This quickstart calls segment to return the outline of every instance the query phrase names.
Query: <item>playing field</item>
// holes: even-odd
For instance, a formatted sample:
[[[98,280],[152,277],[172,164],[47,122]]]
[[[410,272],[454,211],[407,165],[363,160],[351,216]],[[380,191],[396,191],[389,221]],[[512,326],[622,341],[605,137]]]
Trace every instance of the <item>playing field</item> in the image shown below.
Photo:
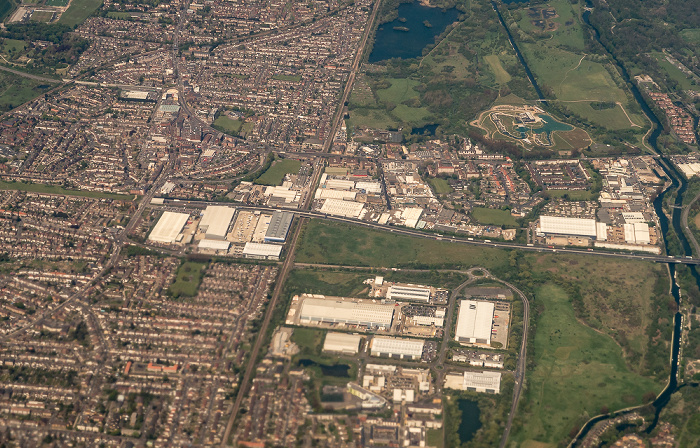
[[[519,227],[515,219],[508,210],[503,210],[480,207],[476,207],[471,210],[471,216],[481,224],[488,225],[493,225],[500,226],[504,225],[508,227]]]
[[[235,120],[223,115],[218,116],[212,125],[222,131],[232,135],[238,135],[242,128],[244,123],[242,120]]]
[[[489,55],[484,57],[495,76],[497,83],[502,84],[508,83],[512,78],[511,76],[503,67],[498,56],[499,55]]]
[[[203,271],[206,266],[206,263],[184,262],[179,268],[176,275],[176,279],[170,287],[169,292],[175,297],[185,296],[188,297],[192,297],[196,295],[200,283],[203,275]]]
[[[267,185],[280,185],[282,182],[286,174],[294,174],[298,173],[301,166],[301,162],[297,160],[280,160],[276,162],[266,171],[259,177],[255,181],[256,184]]]
[[[447,181],[441,178],[428,178],[428,182],[434,189],[435,193],[440,194],[448,194],[454,191]]]
[[[102,5],[102,0],[72,0],[69,7],[61,16],[58,22],[72,27],[79,25],[97,10]]]
[[[386,102],[390,102],[396,105],[412,98],[416,98],[420,95],[414,89],[415,86],[419,85],[419,82],[414,80],[407,79],[390,78],[386,80],[392,84],[389,88],[377,90],[377,95],[380,100]]]

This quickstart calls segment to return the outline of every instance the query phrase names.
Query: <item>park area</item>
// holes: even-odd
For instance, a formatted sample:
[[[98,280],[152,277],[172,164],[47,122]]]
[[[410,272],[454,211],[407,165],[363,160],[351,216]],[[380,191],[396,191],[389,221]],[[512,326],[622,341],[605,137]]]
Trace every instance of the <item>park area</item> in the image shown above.
[[[275,162],[261,175],[254,181],[255,184],[275,186],[280,185],[283,181],[286,174],[294,174],[298,173],[301,166],[301,161],[285,159],[283,160],[279,160]]]
[[[59,23],[74,27],[81,24],[101,6],[103,0],[72,0],[69,7],[61,16],[58,21]]]
[[[184,262],[178,269],[175,280],[168,290],[168,291],[173,297],[178,298],[183,296],[188,297],[194,297],[197,293],[198,288],[201,282],[206,263]]]
[[[77,196],[93,198],[98,198],[120,200],[133,200],[134,196],[103,192],[74,190],[70,190],[54,185],[39,184],[33,183],[0,181],[0,191],[7,190],[23,191],[28,192],[65,195],[70,196]]]
[[[471,211],[471,216],[482,225],[490,225],[512,227],[519,227],[517,222],[510,212],[509,210],[505,210],[480,207],[474,207]]]

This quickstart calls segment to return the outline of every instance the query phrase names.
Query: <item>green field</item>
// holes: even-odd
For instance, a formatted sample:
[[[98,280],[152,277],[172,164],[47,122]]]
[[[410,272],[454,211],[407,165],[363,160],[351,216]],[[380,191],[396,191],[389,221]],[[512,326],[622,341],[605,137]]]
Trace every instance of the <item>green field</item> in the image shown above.
[[[5,18],[15,9],[16,5],[15,1],[13,0],[0,0],[0,21],[4,21]]]
[[[184,262],[178,269],[175,280],[169,288],[169,293],[176,298],[181,296],[192,297],[196,295],[203,276],[203,271],[206,267],[206,263]]]
[[[490,67],[492,72],[493,72],[497,83],[500,84],[505,84],[509,82],[512,78],[510,74],[504,69],[502,65],[498,55],[489,55],[484,57],[484,58]]]
[[[273,75],[272,79],[277,80],[291,82],[298,82],[302,79],[301,75],[290,75],[276,74],[278,75]]]
[[[297,160],[284,159],[276,161],[272,166],[259,177],[255,181],[256,184],[267,185],[280,185],[282,182],[286,174],[294,174],[298,173],[301,166],[301,162]]]
[[[518,227],[517,221],[515,219],[508,210],[503,210],[480,207],[476,207],[471,210],[471,216],[481,224],[488,225],[493,225],[500,226],[504,225],[508,227]]]
[[[691,90],[698,89],[698,85],[692,83],[692,78],[689,78],[684,72],[668,61],[663,53],[655,52],[651,54],[657,61],[659,65],[668,75],[671,79],[677,82],[679,87],[684,90]]]
[[[54,16],[54,12],[48,11],[34,11],[31,15],[30,19],[31,21],[48,23],[52,20]]]
[[[364,127],[376,129],[382,129],[397,128],[399,124],[397,120],[389,115],[384,109],[357,108],[351,111],[348,123],[349,127],[353,128],[358,127]]]
[[[413,98],[417,98],[420,94],[413,89],[421,83],[410,79],[389,78],[385,81],[391,82],[390,88],[377,90],[377,95],[380,101],[392,103],[396,105]]]
[[[302,353],[318,353],[324,338],[324,331],[307,328],[295,328],[291,337],[291,341],[298,345]]]
[[[448,194],[454,191],[453,189],[445,179],[439,178],[428,178],[428,182],[434,190],[436,194],[442,195],[443,194]]]
[[[132,13],[126,12],[111,11],[107,13],[107,17],[114,19],[125,20],[130,19]]]
[[[421,127],[430,121],[431,113],[426,107],[411,107],[404,104],[398,104],[390,113],[403,122],[408,123],[416,127]]]
[[[236,136],[238,135],[242,128],[244,123],[242,120],[235,120],[223,115],[218,116],[213,124],[214,127],[228,134]]]
[[[691,43],[700,44],[700,28],[696,28],[692,29],[685,29],[680,32],[680,36],[686,41]]]
[[[2,52],[6,54],[10,52],[21,52],[25,50],[27,46],[27,42],[20,40],[5,38],[2,42],[1,47],[2,45]]]
[[[591,191],[587,190],[576,190],[572,191],[564,190],[548,190],[547,192],[551,197],[558,198],[565,198],[571,201],[587,201],[594,200],[594,196]]]
[[[558,26],[555,31],[543,31],[530,22],[534,19],[528,15],[529,8],[525,8],[518,11],[514,14],[518,28],[527,33],[536,36],[546,36],[549,44],[558,46],[576,51],[585,51],[585,46],[583,30],[579,17],[580,13],[580,8],[579,4],[572,4],[567,0],[553,0],[546,4],[534,5],[546,8],[550,7],[554,8],[558,16],[548,20]]]
[[[121,194],[74,190],[68,190],[58,186],[41,184],[17,182],[12,182],[0,181],[0,190],[11,190],[62,195],[87,197],[92,198],[99,198],[119,200],[132,200],[135,196],[121,195]]]
[[[618,409],[642,403],[644,395],[655,396],[661,389],[661,385],[649,379],[630,372],[624,362],[620,348],[613,339],[582,324],[576,319],[569,297],[563,289],[553,285],[545,285],[537,289],[535,301],[543,310],[537,319],[537,330],[534,341],[535,368],[528,373],[528,385],[525,391],[524,403],[511,439],[519,445],[532,441],[548,443],[554,446],[564,441],[571,430],[600,412],[601,408]]]
[[[47,0],[46,3],[47,6],[51,6],[64,7],[68,5],[69,1],[70,0]]]
[[[66,11],[61,16],[58,22],[72,27],[79,25],[83,22],[101,6],[103,0],[72,0],[70,5]]]

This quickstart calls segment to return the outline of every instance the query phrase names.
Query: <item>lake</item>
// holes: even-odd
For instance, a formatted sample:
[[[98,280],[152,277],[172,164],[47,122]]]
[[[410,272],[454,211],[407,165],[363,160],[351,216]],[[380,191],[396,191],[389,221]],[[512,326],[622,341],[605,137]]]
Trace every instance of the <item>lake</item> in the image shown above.
[[[329,376],[345,378],[349,378],[351,376],[349,374],[350,366],[346,364],[338,364],[330,365],[314,362],[316,361],[309,359],[305,358],[298,361],[298,365],[304,367],[317,366],[321,369],[321,373],[325,376]]]
[[[476,401],[465,399],[458,399],[458,407],[461,412],[461,421],[458,429],[458,433],[460,441],[460,444],[471,441],[477,431],[481,428],[480,415],[480,410],[478,406],[478,402]]]
[[[401,4],[398,8],[398,18],[391,22],[380,25],[376,33],[374,46],[368,60],[372,63],[394,58],[406,59],[420,57],[424,48],[434,42],[435,37],[441,34],[447,26],[457,21],[460,13],[456,8],[445,10],[424,6],[417,2]]]

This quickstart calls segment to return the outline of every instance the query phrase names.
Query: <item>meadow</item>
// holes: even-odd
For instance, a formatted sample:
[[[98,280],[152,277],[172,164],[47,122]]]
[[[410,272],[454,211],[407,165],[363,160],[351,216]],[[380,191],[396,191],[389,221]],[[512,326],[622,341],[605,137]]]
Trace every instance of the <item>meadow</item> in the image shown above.
[[[280,185],[282,182],[286,174],[297,174],[301,166],[301,162],[297,160],[292,160],[286,159],[276,161],[273,165],[254,181],[254,183],[264,185]]]
[[[103,0],[72,0],[69,7],[61,16],[57,22],[63,24],[73,27],[80,25],[101,6]]]
[[[511,227],[519,227],[515,219],[511,214],[509,210],[504,210],[480,207],[474,207],[471,211],[471,216],[481,224]]]

